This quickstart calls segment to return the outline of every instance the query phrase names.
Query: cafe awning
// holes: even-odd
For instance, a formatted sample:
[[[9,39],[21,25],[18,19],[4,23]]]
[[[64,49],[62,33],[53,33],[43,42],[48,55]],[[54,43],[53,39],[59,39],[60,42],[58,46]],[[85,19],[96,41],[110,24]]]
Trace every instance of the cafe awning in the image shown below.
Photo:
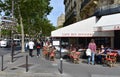
[[[114,14],[103,16],[99,19],[95,26],[95,31],[107,31],[116,30],[120,30],[120,13],[116,13],[118,14]]]
[[[90,18],[89,18],[75,23],[62,28],[55,30],[51,32],[51,37],[104,37],[109,36],[107,37],[113,36],[112,32],[94,32],[94,26],[96,23],[96,17],[95,16]]]

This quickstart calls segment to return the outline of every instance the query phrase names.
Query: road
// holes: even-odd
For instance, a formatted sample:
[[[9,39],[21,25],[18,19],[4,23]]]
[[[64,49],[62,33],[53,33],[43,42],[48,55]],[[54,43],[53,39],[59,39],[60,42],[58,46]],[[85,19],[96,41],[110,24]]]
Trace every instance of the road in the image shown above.
[[[0,48],[0,56],[3,55],[7,54],[11,52],[11,48]]]
[[[0,56],[3,55],[10,53],[11,53],[11,48],[0,48]],[[15,47],[15,52],[21,49],[21,48],[22,47],[19,46]]]

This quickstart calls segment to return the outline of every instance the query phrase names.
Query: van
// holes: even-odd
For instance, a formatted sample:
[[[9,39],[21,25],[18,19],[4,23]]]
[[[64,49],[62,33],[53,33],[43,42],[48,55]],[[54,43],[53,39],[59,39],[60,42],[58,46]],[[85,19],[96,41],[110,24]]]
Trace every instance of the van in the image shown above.
[[[7,41],[6,40],[2,40],[1,39],[0,44],[1,49],[3,47],[7,47]]]

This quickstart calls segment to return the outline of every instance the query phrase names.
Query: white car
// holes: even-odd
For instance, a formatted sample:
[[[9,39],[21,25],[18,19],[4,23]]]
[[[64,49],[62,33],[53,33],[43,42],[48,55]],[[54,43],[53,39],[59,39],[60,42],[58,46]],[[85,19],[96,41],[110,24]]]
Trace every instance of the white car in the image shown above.
[[[66,56],[68,55],[69,50],[62,48],[61,49],[61,56],[63,59],[67,57]],[[55,47],[57,51],[56,52],[56,58],[60,58],[60,47],[56,46]]]
[[[7,41],[3,40],[1,41],[0,42],[0,47],[7,47]]]

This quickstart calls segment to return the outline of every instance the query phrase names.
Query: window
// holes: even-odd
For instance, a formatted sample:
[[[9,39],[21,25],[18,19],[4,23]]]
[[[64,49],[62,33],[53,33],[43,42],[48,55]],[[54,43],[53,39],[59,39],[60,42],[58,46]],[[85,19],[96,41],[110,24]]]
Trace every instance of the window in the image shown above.
[[[114,0],[109,0],[109,4],[113,4],[114,2]]]

